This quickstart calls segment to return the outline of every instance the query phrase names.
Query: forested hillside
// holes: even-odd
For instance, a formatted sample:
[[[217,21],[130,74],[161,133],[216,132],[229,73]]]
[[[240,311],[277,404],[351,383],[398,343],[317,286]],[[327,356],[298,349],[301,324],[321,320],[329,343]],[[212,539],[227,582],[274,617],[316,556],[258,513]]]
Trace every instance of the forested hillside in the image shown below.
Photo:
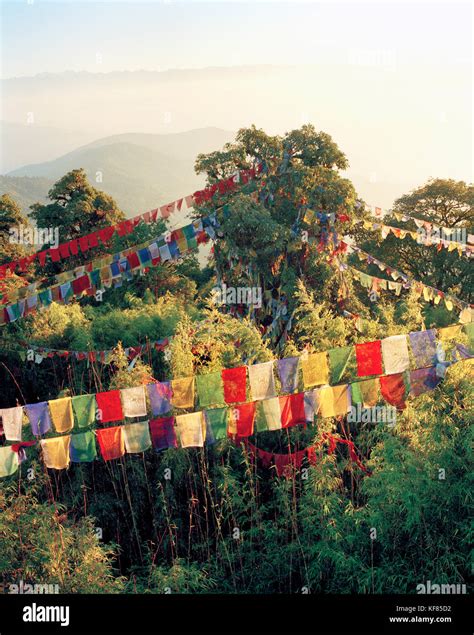
[[[329,135],[307,124],[280,137],[253,127],[239,130],[234,141],[196,157],[195,172],[207,185],[188,200],[179,198],[131,221],[114,199],[89,179],[80,162],[55,182],[46,201],[37,201],[26,216],[11,195],[0,197],[0,291],[3,307],[0,328],[0,412],[4,429],[0,439],[0,577],[5,585],[19,580],[57,584],[63,593],[415,593],[419,583],[466,584],[471,570],[472,456],[472,274],[474,186],[447,179],[434,179],[395,201],[389,213],[370,207],[341,173],[348,167],[344,152]],[[57,242],[33,247],[9,240],[11,229],[31,226],[57,229]],[[188,210],[192,221],[169,233],[175,215]],[[438,228],[461,231],[437,240]],[[211,245],[206,267],[196,256]]]

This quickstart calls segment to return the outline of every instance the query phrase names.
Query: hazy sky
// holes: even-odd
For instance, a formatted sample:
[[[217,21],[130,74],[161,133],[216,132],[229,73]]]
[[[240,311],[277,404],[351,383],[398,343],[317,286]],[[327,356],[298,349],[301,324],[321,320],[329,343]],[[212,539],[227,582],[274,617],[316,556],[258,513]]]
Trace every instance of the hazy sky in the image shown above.
[[[68,70],[99,72],[142,69],[155,70],[266,63],[279,64],[346,62],[349,56],[361,55],[360,49],[396,64],[427,64],[431,67],[472,64],[472,6],[470,2],[377,3],[249,2],[124,2],[120,1],[92,2],[21,0],[14,2],[0,0],[2,8],[2,78]]]

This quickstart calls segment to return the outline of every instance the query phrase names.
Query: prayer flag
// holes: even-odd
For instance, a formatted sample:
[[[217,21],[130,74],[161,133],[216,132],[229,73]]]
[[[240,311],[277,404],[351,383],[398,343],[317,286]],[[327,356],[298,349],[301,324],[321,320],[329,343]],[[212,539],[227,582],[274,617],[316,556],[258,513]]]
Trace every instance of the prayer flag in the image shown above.
[[[49,401],[49,407],[52,421],[56,431],[61,433],[70,431],[73,427],[74,421],[70,396],[58,399]]]
[[[248,366],[250,388],[253,400],[259,400],[268,399],[276,396],[273,372],[273,361],[257,364]]]
[[[43,435],[51,429],[51,422],[47,402],[42,402],[35,404],[31,404],[24,406],[31,425],[32,433],[36,436]]]
[[[183,378],[175,379],[171,381],[172,395],[172,405],[177,408],[182,408],[182,409],[194,407],[194,377],[187,377]]]
[[[378,379],[369,379],[369,380],[351,383],[351,387],[352,403],[360,403],[367,407],[376,405],[379,393],[379,383]]]
[[[313,390],[307,391],[304,394],[304,400],[305,418],[307,422],[312,423],[314,422],[314,414],[318,411],[319,407],[319,392],[318,388]]]
[[[203,411],[192,413],[176,416],[176,422],[180,444],[181,448],[192,447],[203,447],[205,436],[205,422],[203,413]]]
[[[224,395],[226,403],[230,403],[245,402],[246,398],[246,367],[231,368],[222,370],[222,377],[224,384]]]
[[[410,343],[416,366],[418,368],[433,366],[436,362],[436,331],[432,329],[427,331],[413,332],[409,333]]]
[[[384,365],[386,374],[394,374],[403,372],[409,368],[409,358],[406,335],[396,335],[383,339],[381,345]]]
[[[380,377],[380,387],[383,398],[389,403],[397,407],[397,409],[403,409],[406,407],[405,400],[407,390],[404,378],[404,374],[397,374]]]
[[[126,453],[140,453],[145,451],[150,448],[152,444],[149,429],[148,421],[140,422],[123,425],[123,433]]]
[[[259,401],[257,404],[256,423],[255,421],[256,431],[275,430],[281,429],[282,426],[281,421],[279,396],[265,400]]]
[[[301,364],[303,376],[303,380],[304,388],[310,388],[314,386],[329,383],[329,370],[326,352],[321,352],[319,353],[314,353],[306,354],[301,356]]]
[[[72,398],[72,408],[79,428],[88,427],[94,423],[96,415],[96,406],[95,395],[89,394],[78,396]]]
[[[410,372],[410,395],[416,397],[428,391],[433,389],[441,382],[442,378],[437,376],[435,366],[430,368],[421,368]]]
[[[52,438],[40,440],[44,461],[47,468],[60,469],[64,469],[69,466],[70,458],[69,452],[71,436],[69,435],[65,435]]]
[[[380,375],[383,373],[381,352],[381,341],[375,341],[373,342],[368,342],[360,344],[356,344],[357,375],[360,377],[371,375]]]
[[[20,406],[6,409],[0,409],[0,415],[6,440],[13,441],[21,441],[22,437],[22,430],[23,408]]]
[[[112,391],[97,393],[96,396],[98,411],[97,419],[103,423],[115,421],[123,420],[123,414],[120,396],[120,390],[112,390]]]
[[[105,461],[107,461],[119,458],[124,455],[125,450],[122,429],[123,431],[123,426],[115,426],[113,427],[98,429],[96,432],[99,445],[102,457]]]
[[[295,393],[297,394],[285,395],[279,397],[281,416],[281,424],[282,428],[292,427],[292,426],[306,423],[304,393]]]
[[[171,385],[170,382],[156,382],[147,385],[148,394],[150,399],[152,413],[155,417],[166,414],[171,411],[172,407],[171,405],[172,395]]]
[[[19,462],[18,453],[12,450],[11,446],[0,447],[0,477],[5,477],[13,475],[18,469]]]
[[[330,384],[336,384],[342,381],[350,363],[354,357],[354,346],[344,346],[346,347],[335,348],[328,351],[331,373]]]
[[[196,386],[199,402],[200,407],[224,403],[224,397],[221,371],[214,372],[196,376]]]
[[[207,409],[205,412],[206,421],[212,432],[212,435],[215,441],[227,438],[228,414],[228,408],[218,408],[214,409]]]
[[[94,432],[90,431],[83,432],[71,435],[70,452],[70,457],[73,462],[90,462],[94,460],[97,455]]]
[[[240,437],[245,437],[253,435],[256,410],[256,403],[254,402],[247,403],[234,406],[231,410],[231,415],[232,423],[230,427],[230,432]]]
[[[296,391],[298,387],[298,377],[299,357],[291,357],[278,360],[277,364],[278,372],[281,384],[281,392],[286,393],[291,393]]]
[[[347,414],[350,408],[350,390],[348,385],[340,385],[342,386],[326,387],[321,388],[319,393],[320,405],[320,412],[322,417],[334,417]]]
[[[147,414],[145,392],[145,387],[143,385],[135,387],[122,389],[121,394],[123,406],[123,413],[125,417],[140,417],[148,415]]]
[[[149,425],[154,449],[158,452],[170,448],[177,448],[177,442],[174,423],[174,417],[167,417],[165,418],[158,418],[150,420]]]

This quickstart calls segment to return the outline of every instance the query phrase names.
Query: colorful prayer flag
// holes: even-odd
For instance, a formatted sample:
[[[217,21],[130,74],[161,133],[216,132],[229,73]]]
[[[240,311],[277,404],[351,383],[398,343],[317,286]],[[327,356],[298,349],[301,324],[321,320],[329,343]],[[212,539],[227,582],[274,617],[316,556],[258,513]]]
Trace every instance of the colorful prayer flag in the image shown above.
[[[174,423],[175,421],[174,417],[167,417],[165,418],[158,418],[150,420],[149,425],[154,449],[159,452],[169,448],[177,448],[177,442]]]
[[[203,411],[176,416],[176,424],[178,432],[178,436],[181,448],[192,447],[203,447],[205,438],[205,423]]]
[[[319,393],[320,405],[320,413],[322,417],[334,417],[347,414],[350,408],[350,389],[348,385],[340,385],[342,386],[326,387],[321,388]]]
[[[98,410],[97,418],[101,423],[105,423],[124,420],[120,395],[120,390],[113,390],[111,391],[97,393],[96,398]]]
[[[230,432],[240,437],[245,437],[253,435],[256,410],[256,403],[254,402],[247,403],[234,406],[230,411],[231,423],[229,427]]]
[[[22,437],[22,431],[23,409],[20,405],[12,408],[0,409],[0,416],[6,440],[13,441],[21,441]]]
[[[149,429],[148,421],[140,422],[123,425],[123,433],[126,453],[140,453],[149,449],[152,444]]]
[[[156,382],[147,385],[147,388],[150,400],[152,413],[155,417],[166,414],[172,410],[171,402],[172,398],[171,382]]]
[[[356,350],[357,370],[357,375],[360,377],[371,375],[381,375],[383,372],[381,350],[381,341],[375,341],[355,345]]]
[[[12,450],[11,446],[0,447],[0,477],[5,477],[13,475],[18,469],[19,461],[18,457],[18,453]]]
[[[125,417],[140,417],[148,415],[147,414],[145,392],[145,387],[142,385],[136,387],[121,389],[121,395],[123,407],[123,413]]]
[[[404,376],[405,375],[401,373],[397,374],[380,377],[380,387],[383,398],[389,403],[397,407],[397,409],[403,409],[406,407],[405,400],[407,391]]]
[[[65,435],[52,438],[40,440],[44,461],[47,468],[60,469],[64,469],[69,466],[70,458],[69,452],[71,436],[69,435]]]
[[[277,364],[278,372],[281,384],[281,392],[286,393],[294,393],[298,388],[298,377],[299,357],[291,357],[278,360]]]
[[[409,337],[412,351],[416,367],[421,368],[432,366],[436,363],[436,331],[433,329],[425,331],[413,332],[409,333]]]
[[[49,401],[49,409],[54,427],[57,432],[62,433],[70,431],[73,427],[74,422],[72,406],[70,397],[67,397]]]
[[[355,382],[351,384],[351,394],[353,403],[361,403],[365,407],[370,407],[377,404],[379,392],[379,383],[378,379],[371,379],[359,382]]]
[[[329,363],[331,371],[331,375],[330,384],[336,384],[342,381],[350,363],[354,358],[354,347],[352,345],[343,347],[331,349],[328,351],[329,359]]]
[[[273,372],[273,361],[257,364],[248,366],[250,388],[253,400],[259,400],[268,399],[276,396]]]
[[[247,370],[245,366],[242,367],[232,368],[222,370],[222,379],[224,383],[224,395],[226,403],[232,403],[245,402],[246,398],[246,374]]]
[[[257,403],[256,422],[255,420],[256,431],[275,430],[281,429],[282,426],[281,421],[279,396],[265,400],[260,401]]]
[[[196,389],[198,394],[199,404],[202,408],[212,405],[224,403],[224,395],[221,371],[214,372],[196,376]]]
[[[90,462],[94,460],[97,455],[95,439],[95,435],[91,430],[71,435],[70,450],[70,457],[73,462]]]
[[[216,441],[227,438],[228,414],[228,408],[217,408],[213,409],[207,409],[205,412],[206,421],[212,432],[213,439]]]
[[[304,393],[295,393],[297,394],[285,395],[279,397],[281,417],[281,428],[293,427],[292,426],[306,423],[305,407],[304,398]]]
[[[305,354],[301,356],[301,364],[303,376],[303,380],[304,388],[310,388],[317,385],[328,384],[329,382],[329,370],[326,352]]]
[[[183,378],[175,379],[171,381],[172,395],[173,393],[172,401],[172,405],[177,408],[193,408],[195,399],[195,382],[194,377],[187,377]]]
[[[95,421],[96,413],[96,406],[95,395],[89,394],[73,397],[72,398],[72,407],[77,423],[80,428],[91,426]]]
[[[125,450],[123,434],[123,426],[116,426],[112,427],[99,429],[96,432],[99,445],[102,457],[105,461],[107,461],[119,458],[124,455]]]
[[[396,335],[383,339],[381,344],[383,360],[386,374],[394,374],[403,372],[409,368],[409,358],[406,335]]]
[[[36,404],[29,404],[25,406],[26,413],[31,425],[32,433],[36,436],[44,435],[51,429],[51,421],[47,402],[41,402]]]

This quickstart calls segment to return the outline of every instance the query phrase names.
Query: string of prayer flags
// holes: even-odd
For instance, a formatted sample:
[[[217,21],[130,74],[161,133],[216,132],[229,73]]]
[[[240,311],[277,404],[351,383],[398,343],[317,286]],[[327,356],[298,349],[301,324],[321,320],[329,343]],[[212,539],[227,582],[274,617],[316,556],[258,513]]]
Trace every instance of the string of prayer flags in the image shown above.
[[[94,433],[91,430],[71,435],[70,452],[71,461],[77,463],[93,461],[97,456],[95,437]]]
[[[246,386],[247,370],[245,366],[242,367],[232,368],[222,370],[222,378],[224,385],[224,397],[226,403],[230,403],[245,402],[246,398]]]
[[[286,393],[292,393],[296,391],[298,387],[298,372],[300,357],[290,357],[288,358],[277,360],[277,367],[281,385],[281,392]]]
[[[282,428],[280,408],[280,401],[281,397],[276,397],[264,400],[258,402],[257,406],[255,426],[257,431],[259,432],[267,430],[273,431],[274,430],[278,430]]]
[[[151,448],[152,444],[150,434],[148,421],[138,422],[140,423],[127,424],[123,426],[123,433],[126,453],[141,453]]]
[[[184,409],[193,408],[195,399],[195,384],[194,377],[184,377],[186,378],[173,379],[171,382],[171,388],[173,396],[172,401],[172,405],[177,408]]]
[[[378,401],[379,395],[379,384],[378,379],[371,379],[362,381],[351,383],[351,397],[353,403],[359,403],[366,407],[370,407],[375,406]]]
[[[381,394],[386,401],[400,410],[404,409],[406,406],[407,385],[406,387],[404,373],[399,374],[383,376],[379,378]]]
[[[23,409],[20,405],[12,408],[0,409],[0,417],[2,422],[3,430],[6,440],[13,441],[21,441],[22,437],[22,431]]]
[[[150,401],[152,413],[155,418],[166,414],[171,411],[172,407],[171,403],[172,401],[172,396],[171,383],[167,381],[165,382],[157,382],[147,385],[147,389]]]
[[[95,395],[91,394],[72,397],[72,407],[77,423],[80,428],[90,427],[94,423],[96,416],[96,404]]]
[[[70,458],[70,447],[71,435],[65,435],[52,438],[44,439],[40,440],[44,461],[47,468],[60,469],[64,469],[69,466]]]
[[[51,421],[48,406],[48,402],[42,402],[35,404],[29,404],[25,406],[26,413],[30,422],[32,432],[34,436],[42,436],[51,429]]]
[[[436,331],[432,329],[430,330],[409,333],[409,337],[411,348],[417,369],[431,366],[436,363],[436,356],[437,352],[436,343]]]
[[[217,371],[215,372],[196,376],[196,388],[198,396],[199,404],[202,408],[213,404],[224,404],[224,395],[221,371]]]
[[[259,400],[268,399],[276,396],[273,369],[274,364],[272,360],[268,362],[261,363],[248,366],[249,380],[252,397],[255,400]]]
[[[68,432],[73,428],[74,420],[72,406],[70,397],[66,397],[49,401],[49,408],[51,417],[55,430],[60,433]]]
[[[96,432],[102,458],[107,461],[119,458],[123,456],[125,452],[125,449],[123,433],[123,426],[115,426],[113,427],[98,429]]]
[[[228,408],[215,408],[213,409],[207,409],[205,412],[206,422],[212,433],[212,437],[214,441],[221,440],[227,438],[228,416]]]
[[[110,390],[112,391],[101,392],[96,394],[97,408],[98,408],[97,415],[97,419],[104,423],[124,420],[120,394],[120,390]]]
[[[142,417],[147,415],[145,392],[144,385],[136,387],[121,389],[121,395],[123,406],[123,413],[125,417]]]
[[[358,378],[372,375],[381,375],[383,372],[382,364],[381,345],[381,341],[374,341],[354,345],[356,349],[357,373]]]
[[[395,374],[403,372],[409,368],[409,356],[406,335],[396,335],[382,339],[382,355],[386,374]]]
[[[306,420],[304,396],[304,393],[296,393],[289,395],[284,395],[279,397],[281,417],[281,427],[286,428],[301,424],[305,424]]]
[[[350,385],[342,385],[341,386],[329,387],[321,387],[319,394],[319,412],[322,417],[335,417],[345,415],[349,411],[351,403],[350,396]]]
[[[329,383],[329,370],[326,352],[322,352],[318,353],[312,353],[301,355],[301,364],[304,388],[308,388]]]
[[[5,477],[13,475],[18,469],[19,464],[19,460],[18,453],[13,450],[11,446],[0,447],[0,477]]]
[[[203,411],[176,416],[176,424],[180,446],[181,448],[194,447],[203,447],[205,438],[206,427],[203,413]]]

